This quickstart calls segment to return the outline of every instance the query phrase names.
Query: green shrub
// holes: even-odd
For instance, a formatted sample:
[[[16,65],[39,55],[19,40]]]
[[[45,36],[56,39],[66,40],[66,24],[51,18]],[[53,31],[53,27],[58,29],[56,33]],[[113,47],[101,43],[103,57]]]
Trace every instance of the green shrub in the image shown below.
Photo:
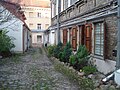
[[[68,69],[70,68],[68,67],[63,64],[62,64],[56,60],[51,60],[54,64],[55,69],[60,72],[64,75],[68,77],[69,79],[70,80],[75,82],[79,85],[80,89],[81,90],[94,90],[94,83],[91,79],[80,77],[77,72],[72,69]]]
[[[61,53],[60,51],[59,56],[60,61],[63,61],[65,56],[63,55],[65,55],[62,51]]]
[[[76,56],[75,55],[71,55],[69,61],[69,62],[71,65],[75,65],[76,61]]]
[[[72,50],[70,42],[68,42],[64,48],[63,52],[61,52],[61,56],[60,60],[64,62],[69,62],[70,55],[72,54]]]
[[[77,50],[77,55],[78,59],[87,59],[85,58],[89,56],[87,55],[89,55],[86,47],[81,45],[80,44],[78,51]]]
[[[81,90],[94,90],[95,89],[94,84],[94,83],[91,79],[85,78],[81,78],[83,79],[79,80],[79,83]]]
[[[15,45],[13,43],[14,38],[7,35],[8,31],[6,30],[0,30],[0,54],[3,56],[10,53],[11,49],[15,47]]]
[[[88,61],[89,57],[88,56],[89,54],[85,46],[81,45],[80,45],[78,50],[76,54],[77,60],[74,66],[74,68],[78,70],[78,71],[88,64]]]
[[[47,48],[48,52],[48,56],[53,56],[54,54],[54,48],[57,46],[48,46]]]
[[[91,66],[85,66],[85,68],[84,66],[82,70],[84,71],[85,75],[87,75],[95,73],[97,70],[95,67]]]
[[[59,43],[58,44],[55,48],[54,51],[54,57],[59,58],[61,57],[60,53],[63,49],[63,44],[61,42]]]

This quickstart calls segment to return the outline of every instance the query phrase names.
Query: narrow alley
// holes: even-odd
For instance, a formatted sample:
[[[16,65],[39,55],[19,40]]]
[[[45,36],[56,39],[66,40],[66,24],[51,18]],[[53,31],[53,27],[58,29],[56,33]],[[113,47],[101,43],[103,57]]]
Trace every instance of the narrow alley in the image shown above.
[[[28,52],[23,55],[17,55],[11,58],[6,58],[8,59],[1,60],[0,65],[0,90],[78,90],[77,85],[74,85],[76,84],[70,82],[67,77],[64,76],[60,73],[55,70],[54,66],[50,61],[47,56],[43,48],[35,48],[28,51]]]

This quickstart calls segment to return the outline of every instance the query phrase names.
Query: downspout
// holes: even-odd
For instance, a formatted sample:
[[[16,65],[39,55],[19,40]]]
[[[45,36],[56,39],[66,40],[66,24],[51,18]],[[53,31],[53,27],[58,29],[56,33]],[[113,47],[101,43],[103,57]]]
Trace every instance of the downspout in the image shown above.
[[[61,42],[60,35],[60,18],[61,6],[61,0],[58,0],[58,9],[57,22],[57,40],[58,38],[57,44]]]
[[[29,41],[28,36],[28,29],[27,32],[27,51],[28,49],[28,39]]]
[[[52,15],[53,11],[52,10],[53,9],[52,4],[52,0],[51,2],[51,24],[52,22]]]
[[[21,32],[23,32],[22,36],[23,42],[23,54],[24,52],[24,24],[23,27],[23,31]]]

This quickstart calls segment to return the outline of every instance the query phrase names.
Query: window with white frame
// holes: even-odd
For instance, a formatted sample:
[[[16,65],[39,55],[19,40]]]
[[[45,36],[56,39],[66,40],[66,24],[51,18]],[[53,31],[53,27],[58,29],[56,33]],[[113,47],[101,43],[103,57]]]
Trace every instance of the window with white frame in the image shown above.
[[[48,29],[49,25],[50,24],[45,24],[45,29]]]
[[[38,35],[37,36],[37,41],[38,43],[42,42],[42,36]]]
[[[33,12],[29,12],[29,17],[33,17],[33,15],[34,17]]]
[[[37,13],[38,17],[41,17],[41,13],[37,12],[39,13]]]
[[[37,24],[37,29],[41,30],[41,24]]]
[[[103,56],[104,52],[104,24],[102,23],[96,23],[95,26],[95,45],[94,43],[95,47],[94,51],[95,55],[98,55]]]
[[[29,23],[29,28],[33,28],[33,23]]]

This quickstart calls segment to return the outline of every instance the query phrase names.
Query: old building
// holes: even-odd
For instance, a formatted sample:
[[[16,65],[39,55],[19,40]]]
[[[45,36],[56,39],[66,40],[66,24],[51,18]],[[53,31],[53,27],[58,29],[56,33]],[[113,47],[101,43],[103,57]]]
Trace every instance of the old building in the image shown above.
[[[0,1],[0,31],[5,30],[10,31],[6,34],[8,34],[8,36],[12,36],[15,40],[14,41],[15,48],[13,48],[13,51],[18,52],[25,52],[30,46],[31,41],[30,34],[30,30],[25,22],[25,18],[26,19],[24,14],[25,13],[21,12],[21,9],[20,5],[4,1]]]
[[[7,1],[20,4],[20,5],[22,9],[22,10],[24,13],[26,17],[26,21],[25,21],[28,26],[32,32],[31,34],[32,40],[32,46],[39,46],[46,43],[47,42],[44,36],[44,31],[50,26],[51,22],[51,14],[50,1],[48,0],[28,0],[30,1],[26,0],[5,0]]]
[[[26,22],[30,29],[31,29],[32,33],[32,45],[35,46],[36,44],[40,44],[43,43],[41,44],[45,43],[44,40],[44,31],[49,27],[51,22],[50,17],[51,19],[50,14],[50,8],[33,6],[22,6],[22,10],[23,10],[27,19]]]
[[[117,0],[74,0],[61,0],[61,6],[60,4],[61,10],[59,11],[60,27],[60,31],[61,41],[65,44],[69,41],[70,41],[73,49],[75,51],[77,50],[79,45],[85,45],[90,53],[93,61],[96,65],[99,71],[104,72],[102,73],[107,73],[114,70],[115,68],[116,63],[115,58],[112,53],[116,48],[117,40],[116,35],[117,37]],[[56,32],[57,27],[58,3],[58,0],[51,0],[52,18],[51,26],[49,32],[52,31]],[[57,33],[55,33],[54,37],[55,36],[57,36]],[[56,39],[55,41],[57,42],[57,37],[54,38]]]

